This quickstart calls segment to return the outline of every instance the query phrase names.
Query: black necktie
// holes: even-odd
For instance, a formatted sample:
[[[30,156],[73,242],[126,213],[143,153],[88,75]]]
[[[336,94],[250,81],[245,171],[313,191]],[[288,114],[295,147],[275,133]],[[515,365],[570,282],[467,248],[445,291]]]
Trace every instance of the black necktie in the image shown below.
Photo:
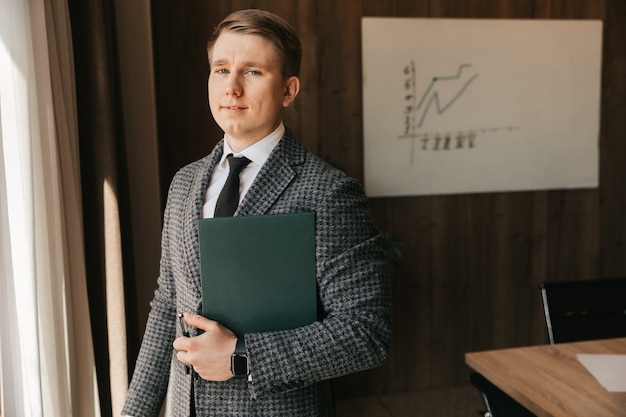
[[[251,161],[245,157],[234,157],[231,153],[227,157],[230,168],[227,179],[217,199],[214,217],[227,217],[232,216],[238,207],[239,201],[240,173]]]

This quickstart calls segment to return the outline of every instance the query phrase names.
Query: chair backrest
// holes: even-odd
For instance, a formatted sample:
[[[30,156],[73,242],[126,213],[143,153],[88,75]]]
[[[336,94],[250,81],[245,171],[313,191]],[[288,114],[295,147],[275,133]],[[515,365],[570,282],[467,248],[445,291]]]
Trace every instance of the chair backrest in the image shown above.
[[[600,339],[626,336],[626,278],[611,278],[609,279],[599,279],[575,281],[547,282],[540,285],[546,322],[550,343],[558,343]]]

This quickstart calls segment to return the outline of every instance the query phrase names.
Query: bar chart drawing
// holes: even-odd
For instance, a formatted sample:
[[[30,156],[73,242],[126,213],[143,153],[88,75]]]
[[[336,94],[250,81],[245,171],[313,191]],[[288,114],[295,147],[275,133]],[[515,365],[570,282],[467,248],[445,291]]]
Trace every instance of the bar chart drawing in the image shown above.
[[[366,193],[374,197],[597,187],[602,27],[602,21],[553,21],[490,19],[366,18],[362,20],[364,168]]]

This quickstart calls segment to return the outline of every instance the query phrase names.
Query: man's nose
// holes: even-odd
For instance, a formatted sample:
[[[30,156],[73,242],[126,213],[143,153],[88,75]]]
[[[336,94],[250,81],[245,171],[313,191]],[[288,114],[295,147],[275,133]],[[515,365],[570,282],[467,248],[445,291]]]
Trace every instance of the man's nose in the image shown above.
[[[231,74],[228,81],[227,90],[227,94],[239,97],[242,94],[243,90],[238,76],[234,74]]]

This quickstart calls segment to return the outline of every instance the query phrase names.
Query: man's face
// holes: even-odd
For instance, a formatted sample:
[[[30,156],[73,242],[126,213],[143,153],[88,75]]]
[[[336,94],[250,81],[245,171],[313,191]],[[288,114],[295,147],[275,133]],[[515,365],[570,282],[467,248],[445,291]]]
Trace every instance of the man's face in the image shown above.
[[[282,119],[282,112],[293,100],[299,89],[298,77],[283,78],[279,57],[273,45],[267,40],[257,35],[239,34],[227,32],[219,36],[214,45],[210,73],[208,79],[208,93],[210,109],[215,120],[225,133],[229,135],[240,145],[247,147],[266,136],[278,127]]]

